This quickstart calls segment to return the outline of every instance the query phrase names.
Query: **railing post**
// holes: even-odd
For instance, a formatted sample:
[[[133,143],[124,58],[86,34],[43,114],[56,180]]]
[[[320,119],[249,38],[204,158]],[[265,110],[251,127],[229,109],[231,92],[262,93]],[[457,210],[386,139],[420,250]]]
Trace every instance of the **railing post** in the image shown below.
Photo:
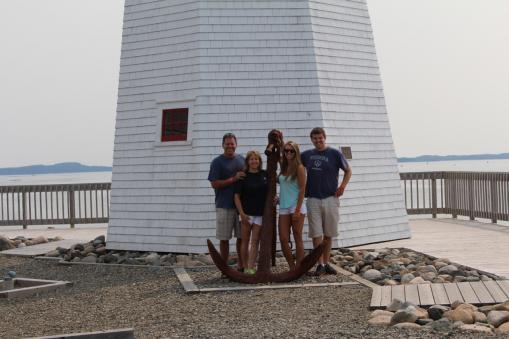
[[[71,228],[75,228],[75,202],[74,191],[71,187],[68,191],[68,201],[69,219],[69,223]]]
[[[23,229],[27,229],[27,222],[26,203],[26,191],[24,187],[22,190],[22,207],[21,205],[22,211],[22,217],[23,219],[22,223]]]
[[[458,216],[458,208],[457,189],[457,177],[456,173],[452,173],[451,178],[450,176],[452,191],[452,217],[456,219]]]
[[[432,190],[432,217],[435,218],[437,217],[437,189],[436,176],[434,173],[432,176],[432,182],[431,186]]]
[[[491,189],[491,213],[492,215],[491,219],[492,223],[497,223],[498,209],[498,196],[497,183],[497,179],[493,174],[492,177],[490,181]]]
[[[471,220],[475,220],[474,211],[474,200],[473,191],[474,193],[473,184],[473,177],[471,174],[467,173],[466,172],[465,177],[467,184],[468,203],[469,219]]]

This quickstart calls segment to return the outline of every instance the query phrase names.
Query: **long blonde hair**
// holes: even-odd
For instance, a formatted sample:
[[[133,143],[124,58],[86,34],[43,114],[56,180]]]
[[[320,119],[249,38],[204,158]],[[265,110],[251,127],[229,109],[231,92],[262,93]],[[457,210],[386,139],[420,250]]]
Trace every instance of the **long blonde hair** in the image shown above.
[[[283,152],[288,145],[295,151],[295,155],[293,159],[293,166],[290,166],[286,157],[286,154],[283,154],[282,159],[281,167],[281,171],[280,175],[285,173],[287,177],[290,176],[291,180],[296,180],[299,167],[302,163],[300,152],[298,144],[292,141],[289,141],[284,144],[283,148]],[[288,171],[291,170],[291,172]]]

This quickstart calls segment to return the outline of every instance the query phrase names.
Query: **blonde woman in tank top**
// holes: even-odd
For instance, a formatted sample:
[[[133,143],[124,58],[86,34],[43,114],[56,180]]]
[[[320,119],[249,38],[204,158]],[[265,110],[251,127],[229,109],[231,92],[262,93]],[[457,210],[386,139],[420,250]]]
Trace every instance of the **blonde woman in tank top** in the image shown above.
[[[279,210],[279,232],[281,245],[283,253],[291,270],[300,264],[304,256],[304,247],[302,238],[303,226],[306,213],[306,206],[304,203],[304,199],[306,183],[306,171],[302,163],[298,144],[289,140],[283,147],[283,155],[281,165],[281,172],[278,179],[280,185]],[[290,233],[292,231],[296,249],[296,262],[293,256],[290,246]]]

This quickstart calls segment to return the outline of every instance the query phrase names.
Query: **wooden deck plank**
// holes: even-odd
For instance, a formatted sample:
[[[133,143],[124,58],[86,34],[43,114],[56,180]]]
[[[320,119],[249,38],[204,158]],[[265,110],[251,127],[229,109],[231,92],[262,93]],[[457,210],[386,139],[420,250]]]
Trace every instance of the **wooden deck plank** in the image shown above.
[[[479,299],[475,293],[469,282],[459,282],[461,283],[457,283],[459,289],[462,295],[465,302],[467,303],[474,304],[478,304],[480,303]]]
[[[497,283],[496,281],[483,281],[483,285],[484,284],[491,295],[497,303],[503,302],[509,300],[509,298],[503,291]]]
[[[449,300],[451,305],[454,301],[456,301],[465,302],[458,287],[456,283],[447,283],[443,285],[445,289]]]
[[[405,296],[406,300],[407,301],[411,302],[417,305],[421,304],[420,303],[417,285],[404,285],[405,292]]]
[[[498,280],[496,281],[499,286],[503,291],[508,298],[509,298],[509,281],[505,280]]]
[[[480,303],[483,304],[490,304],[495,303],[495,301],[485,286],[481,281],[477,281],[479,282],[470,282],[470,284],[475,293],[478,298]]]
[[[185,268],[176,267],[175,269],[174,267],[174,271],[176,275],[183,287],[186,293],[199,293],[199,289],[198,288],[194,283],[190,276],[188,274]]]
[[[379,286],[372,288],[372,295],[370,307],[373,308],[379,308],[381,303],[382,292],[382,288]]]
[[[394,285],[396,286],[392,286],[392,299],[398,299],[403,302],[406,300],[405,297],[404,285]]]
[[[418,290],[420,302],[420,305],[425,306],[430,306],[435,304],[433,295],[430,284],[420,284],[416,286],[418,286]]]
[[[381,303],[380,306],[382,307],[386,307],[391,303],[392,299],[391,286],[383,286],[382,289]]]
[[[433,293],[434,299],[436,304],[443,305],[448,305],[451,303],[450,302],[445,289],[444,284],[431,284],[431,288]]]

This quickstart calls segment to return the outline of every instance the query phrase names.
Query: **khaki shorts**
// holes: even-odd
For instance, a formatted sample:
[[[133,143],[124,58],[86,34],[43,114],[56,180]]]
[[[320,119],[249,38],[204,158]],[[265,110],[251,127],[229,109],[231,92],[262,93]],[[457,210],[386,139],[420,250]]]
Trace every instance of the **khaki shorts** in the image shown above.
[[[339,198],[334,196],[323,199],[308,198],[306,204],[308,212],[309,236],[311,238],[320,237],[324,235],[331,238],[338,236],[339,210]]]
[[[239,217],[236,209],[216,208],[216,238],[219,240],[230,240],[232,237],[232,230],[235,238],[240,238],[240,228]]]

